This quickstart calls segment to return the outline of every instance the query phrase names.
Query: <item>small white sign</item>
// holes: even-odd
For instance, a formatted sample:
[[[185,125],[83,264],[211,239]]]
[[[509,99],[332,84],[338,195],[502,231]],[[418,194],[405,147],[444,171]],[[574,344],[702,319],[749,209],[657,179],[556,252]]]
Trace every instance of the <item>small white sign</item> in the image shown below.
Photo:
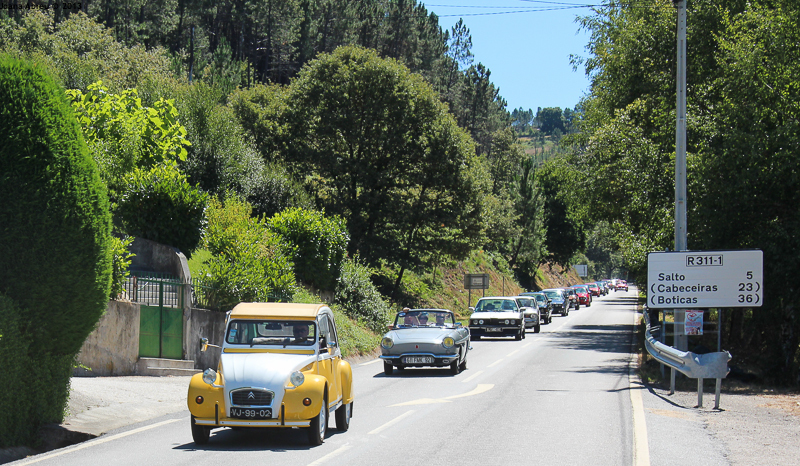
[[[712,308],[725,307],[760,307],[763,303],[763,253],[759,250],[731,251],[654,252],[648,255],[648,306],[657,309]]]
[[[588,265],[584,264],[580,265],[573,265],[576,270],[579,277],[584,277],[588,276]]]

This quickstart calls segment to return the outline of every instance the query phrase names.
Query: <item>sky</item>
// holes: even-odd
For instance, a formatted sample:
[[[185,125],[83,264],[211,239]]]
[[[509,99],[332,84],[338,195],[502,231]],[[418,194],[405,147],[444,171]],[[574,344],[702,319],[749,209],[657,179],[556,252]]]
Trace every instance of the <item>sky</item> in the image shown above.
[[[490,80],[499,88],[500,94],[508,103],[508,111],[519,108],[536,110],[540,107],[574,108],[584,94],[588,93],[589,81],[582,67],[575,71],[570,63],[570,55],[589,56],[585,49],[590,35],[584,30],[579,32],[579,26],[575,21],[576,17],[592,14],[589,8],[573,8],[572,5],[586,5],[578,0],[548,1],[515,0],[431,0],[422,2],[429,11],[437,14],[441,28],[449,30],[461,17],[471,34],[474,63],[483,63],[491,72]]]

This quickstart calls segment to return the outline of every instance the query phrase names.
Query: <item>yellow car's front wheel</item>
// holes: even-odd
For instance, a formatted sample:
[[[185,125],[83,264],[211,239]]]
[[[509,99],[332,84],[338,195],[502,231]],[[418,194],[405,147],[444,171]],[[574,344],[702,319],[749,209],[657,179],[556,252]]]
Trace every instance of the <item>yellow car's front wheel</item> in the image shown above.
[[[314,446],[322,445],[326,434],[328,422],[328,403],[327,392],[323,398],[323,400],[320,411],[311,421],[310,426],[307,428],[309,443]]]
[[[191,415],[191,431],[194,442],[198,445],[204,445],[208,443],[211,428],[203,426],[196,424],[195,420],[195,416]]]

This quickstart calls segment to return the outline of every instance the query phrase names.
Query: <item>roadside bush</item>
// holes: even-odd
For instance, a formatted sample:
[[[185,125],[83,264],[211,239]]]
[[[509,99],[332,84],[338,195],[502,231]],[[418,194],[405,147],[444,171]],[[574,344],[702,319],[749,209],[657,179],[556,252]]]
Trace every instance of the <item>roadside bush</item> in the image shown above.
[[[0,55],[0,119],[3,123],[3,142],[0,146],[0,281],[0,292],[12,299],[24,310],[24,325],[37,326],[27,334],[35,353],[65,355],[75,354],[106,308],[110,289],[111,271],[111,223],[107,194],[96,165],[90,156],[64,91],[39,66]]]
[[[125,236],[124,238],[112,237],[112,273],[111,290],[110,299],[116,299],[125,291],[124,284],[129,275],[129,267],[135,254],[130,252],[129,248],[135,237]]]
[[[212,198],[207,212],[208,224],[203,237],[203,246],[208,249],[212,256],[203,264],[200,274],[209,286],[216,288],[218,302],[216,307],[226,311],[232,308],[237,303],[245,301],[287,301],[291,299],[295,286],[295,277],[291,260],[292,250],[284,241],[281,236],[270,231],[266,226],[264,221],[250,217],[251,206],[234,195],[230,195],[224,203]]]
[[[197,188],[190,185],[185,176],[173,165],[159,165],[148,170],[136,169],[122,181],[115,206],[115,220],[122,232],[176,247],[189,257],[200,241],[205,221],[204,213],[209,197]]]
[[[339,216],[327,217],[319,212],[297,208],[293,208],[277,214],[267,222],[267,226],[274,232],[280,235],[290,244],[294,246],[294,259],[295,274],[299,280],[320,290],[334,290],[341,266],[342,261],[346,253],[348,236],[344,222]]]
[[[345,314],[353,319],[360,320],[371,330],[377,333],[383,333],[389,318],[389,307],[370,279],[372,272],[370,268],[359,263],[357,259],[349,258],[343,261],[339,280],[336,287],[334,300]]]

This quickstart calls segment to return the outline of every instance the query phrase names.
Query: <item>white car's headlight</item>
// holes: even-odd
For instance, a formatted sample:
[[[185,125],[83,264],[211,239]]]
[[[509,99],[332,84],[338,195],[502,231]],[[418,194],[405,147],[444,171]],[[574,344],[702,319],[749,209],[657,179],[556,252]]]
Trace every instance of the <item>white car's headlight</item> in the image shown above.
[[[507,318],[504,322],[504,324],[509,324],[510,323],[508,319]]]
[[[389,337],[384,337],[381,341],[381,346],[386,349],[388,349],[392,348],[394,343],[392,339]]]
[[[453,347],[455,343],[453,338],[448,336],[443,339],[442,344],[444,348],[448,349]]]
[[[217,373],[213,369],[209,368],[203,372],[203,377],[202,377],[204,382],[210,385],[213,385],[216,381],[217,377]]]
[[[485,324],[484,323],[484,319],[483,321],[482,319],[477,322],[481,325]]]
[[[299,371],[296,371],[291,374],[290,379],[291,384],[297,387],[301,386],[304,382],[305,378],[303,373]]]
[[[513,324],[511,325],[515,324],[515,320],[511,319],[513,320],[510,320],[510,324]]]

